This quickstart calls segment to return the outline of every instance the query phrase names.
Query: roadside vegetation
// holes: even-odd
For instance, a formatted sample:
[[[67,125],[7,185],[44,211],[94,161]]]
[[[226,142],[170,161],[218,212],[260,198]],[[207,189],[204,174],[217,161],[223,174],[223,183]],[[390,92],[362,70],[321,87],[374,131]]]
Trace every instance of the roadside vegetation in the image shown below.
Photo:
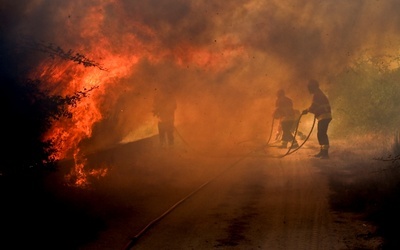
[[[400,165],[400,138],[399,134],[400,120],[400,90],[399,85],[400,79],[399,56],[378,56],[376,57],[365,57],[359,60],[340,74],[330,80],[334,83],[329,92],[335,114],[335,132],[348,143],[352,144],[353,149],[362,153],[366,148],[375,148],[376,154],[372,160],[376,163],[355,163],[359,165],[344,164],[346,173],[337,172],[330,177],[330,186],[333,192],[330,198],[331,206],[335,211],[353,213],[376,226],[376,231],[366,236],[371,238],[375,236],[383,238],[382,249],[400,249],[400,241],[397,234],[400,221]],[[361,136],[365,136],[363,140],[354,139]],[[378,142],[387,140],[387,145]],[[372,157],[368,154],[363,154],[365,158]],[[370,139],[365,139],[370,135]]]
[[[89,95],[96,87],[75,92],[71,95],[62,96],[60,95],[50,95],[42,86],[46,84],[45,75],[40,79],[32,79],[28,77],[28,72],[32,69],[35,64],[35,60],[40,61],[45,56],[49,56],[60,59],[54,61],[55,66],[61,60],[69,60],[86,67],[97,67],[97,64],[89,60],[84,56],[80,54],[72,55],[70,50],[68,54],[59,47],[52,44],[47,45],[41,43],[29,42],[27,46],[20,47],[18,52],[10,53],[10,51],[0,50],[0,55],[3,59],[0,65],[0,86],[1,90],[0,99],[0,103],[3,110],[2,116],[4,133],[3,140],[2,158],[3,162],[0,167],[0,176],[7,176],[30,175],[34,172],[40,172],[50,170],[55,170],[57,163],[51,156],[57,150],[54,146],[54,142],[50,140],[46,141],[42,140],[43,135],[51,126],[53,122],[63,118],[71,118],[72,114],[69,110],[70,107],[75,107],[81,100]],[[36,59],[27,62],[26,58],[32,58],[32,56]],[[7,48],[4,45],[0,48]]]

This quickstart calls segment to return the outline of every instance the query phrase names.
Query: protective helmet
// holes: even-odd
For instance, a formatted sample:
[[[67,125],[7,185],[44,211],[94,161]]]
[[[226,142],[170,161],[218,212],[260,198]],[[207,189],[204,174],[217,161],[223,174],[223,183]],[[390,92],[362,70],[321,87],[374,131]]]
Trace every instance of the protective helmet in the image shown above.
[[[309,80],[308,86],[308,90],[311,92],[319,88],[319,84],[317,80],[316,80],[313,79]]]
[[[277,96],[280,97],[284,96],[285,94],[284,90],[283,89],[279,89],[277,92]]]

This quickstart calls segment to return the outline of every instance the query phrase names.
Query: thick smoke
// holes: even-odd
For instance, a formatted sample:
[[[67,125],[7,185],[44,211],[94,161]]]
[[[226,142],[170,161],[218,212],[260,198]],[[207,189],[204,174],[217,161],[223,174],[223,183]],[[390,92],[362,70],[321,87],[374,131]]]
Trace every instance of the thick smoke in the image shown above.
[[[80,52],[100,63],[109,70],[98,77],[93,69],[80,68],[78,76],[74,76],[75,71],[64,71],[69,77],[60,78],[58,94],[65,94],[87,87],[76,79],[92,74],[92,85],[100,85],[98,93],[93,95],[94,103],[87,112],[99,112],[102,116],[88,125],[92,131],[78,139],[80,144],[95,148],[142,138],[156,134],[155,123],[151,108],[153,96],[166,85],[173,89],[178,99],[178,109],[176,115],[177,127],[190,142],[225,146],[248,139],[267,138],[276,91],[281,87],[293,98],[296,108],[304,109],[310,101],[305,86],[309,78],[319,79],[323,85],[328,83],[328,79],[350,65],[354,60],[367,50],[374,54],[390,53],[397,50],[400,29],[399,4],[397,0],[377,1],[311,0],[303,1],[260,0],[210,1],[190,0],[153,0],[143,1],[121,0],[96,1],[92,0],[36,0],[32,1],[1,1],[1,10],[2,56],[18,58],[26,76],[43,75],[43,65],[52,59],[26,49],[26,41],[42,41]]]

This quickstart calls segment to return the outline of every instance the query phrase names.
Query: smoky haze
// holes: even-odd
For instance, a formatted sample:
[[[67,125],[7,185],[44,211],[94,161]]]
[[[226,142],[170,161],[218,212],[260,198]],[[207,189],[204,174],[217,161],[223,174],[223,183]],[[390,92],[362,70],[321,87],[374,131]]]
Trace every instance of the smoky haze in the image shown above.
[[[20,51],[26,40],[43,41],[82,53],[107,68],[102,77],[93,81],[101,86],[98,92],[91,95],[95,100],[94,110],[101,113],[101,118],[88,124],[93,131],[80,139],[80,143],[90,148],[102,148],[114,143],[138,140],[156,134],[156,123],[151,111],[154,95],[166,85],[173,90],[177,98],[176,124],[183,137],[196,145],[228,146],[248,139],[267,138],[277,89],[282,88],[294,99],[295,108],[302,109],[308,106],[310,99],[305,86],[309,78],[317,78],[325,89],[336,87],[329,79],[345,69],[366,50],[373,55],[397,52],[400,31],[400,3],[396,0],[376,1],[314,0],[300,1],[262,0],[211,1],[161,0],[135,1],[130,0],[86,1],[37,0],[21,1],[1,1],[1,29],[4,55],[11,57],[13,52],[18,51],[28,75],[43,75],[41,64],[46,60],[52,60],[26,50]],[[65,94],[85,88],[74,81],[72,76],[60,79],[58,94]],[[79,70],[96,71],[92,68]]]

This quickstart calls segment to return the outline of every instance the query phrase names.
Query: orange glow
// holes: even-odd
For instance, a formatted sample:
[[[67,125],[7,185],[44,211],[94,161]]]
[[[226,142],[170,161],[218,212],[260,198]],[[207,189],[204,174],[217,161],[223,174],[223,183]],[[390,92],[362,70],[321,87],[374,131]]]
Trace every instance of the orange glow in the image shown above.
[[[222,38],[218,41],[218,45],[212,46],[208,49],[200,48],[196,48],[189,44],[181,44],[176,50],[172,52],[176,58],[178,64],[182,67],[186,67],[190,64],[194,64],[194,66],[216,72],[223,70],[229,67],[235,63],[235,58],[242,57],[245,55],[245,48],[242,46],[236,46],[231,44],[226,40],[229,38]]]
[[[85,170],[86,158],[82,157],[83,156],[79,154],[79,150],[76,150],[78,151],[74,154],[74,158],[75,166],[72,171],[65,176],[66,182],[69,185],[83,188],[87,188],[90,187],[90,182],[88,181],[88,177],[91,176],[91,177],[98,178],[106,176],[108,172],[109,167],[108,169],[107,167],[99,169]]]
[[[246,56],[244,47],[232,44],[232,40],[225,35],[210,42],[209,46],[198,46],[183,42],[172,47],[166,48],[162,45],[161,38],[153,28],[135,20],[129,22],[129,32],[123,29],[119,31],[113,29],[114,25],[119,28],[119,24],[109,24],[111,18],[105,16],[108,5],[112,3],[116,12],[120,11],[122,15],[124,10],[120,9],[117,2],[111,1],[102,1],[96,6],[88,7],[85,11],[85,15],[79,19],[75,19],[74,25],[71,24],[72,20],[67,20],[65,24],[65,32],[70,34],[78,32],[78,40],[73,41],[73,53],[78,52],[99,63],[102,67],[89,67],[75,61],[62,59],[54,56],[45,60],[31,72],[31,79],[41,79],[41,89],[50,95],[71,96],[80,91],[96,88],[78,102],[76,106],[68,106],[68,111],[72,114],[72,118],[64,118],[54,121],[51,127],[43,136],[43,141],[53,141],[55,152],[50,156],[51,160],[59,160],[71,158],[75,160],[74,171],[65,178],[70,181],[74,180],[76,186],[87,186],[87,176],[91,174],[101,176],[106,175],[107,171],[98,172],[85,169],[85,157],[78,146],[85,139],[91,138],[94,125],[104,119],[108,109],[113,108],[117,98],[118,92],[109,91],[117,88],[127,77],[132,77],[138,64],[144,60],[153,63],[172,59],[174,64],[182,68],[193,67],[208,71],[217,72],[228,68],[234,63],[236,58]],[[155,132],[150,129],[151,125],[138,126],[138,131],[125,135],[123,141],[139,138]],[[63,12],[74,13],[74,5],[69,5]],[[105,36],[104,29],[109,29],[113,31]],[[126,88],[134,89],[136,85],[133,84]],[[67,52],[70,48],[64,48]]]
[[[72,95],[76,92],[98,86],[98,88],[80,101],[75,107],[68,107],[68,111],[73,114],[72,118],[63,118],[54,122],[52,126],[43,137],[44,141],[50,140],[54,142],[54,147],[56,150],[50,158],[53,160],[59,160],[69,158],[71,154],[77,155],[79,143],[84,139],[90,137],[92,133],[92,128],[95,123],[100,121],[103,117],[101,108],[102,104],[102,99],[108,85],[117,83],[117,80],[131,73],[132,66],[138,62],[138,57],[135,55],[115,55],[110,52],[106,51],[101,54],[108,56],[105,60],[110,71],[103,71],[93,67],[89,68],[85,68],[81,65],[77,65],[70,62],[60,61],[56,63],[52,60],[47,60],[35,70],[32,76],[43,80],[41,88],[53,95],[59,95],[63,96]],[[74,175],[76,176],[76,185],[83,186],[87,175],[84,168],[84,163],[80,163],[75,165]]]

